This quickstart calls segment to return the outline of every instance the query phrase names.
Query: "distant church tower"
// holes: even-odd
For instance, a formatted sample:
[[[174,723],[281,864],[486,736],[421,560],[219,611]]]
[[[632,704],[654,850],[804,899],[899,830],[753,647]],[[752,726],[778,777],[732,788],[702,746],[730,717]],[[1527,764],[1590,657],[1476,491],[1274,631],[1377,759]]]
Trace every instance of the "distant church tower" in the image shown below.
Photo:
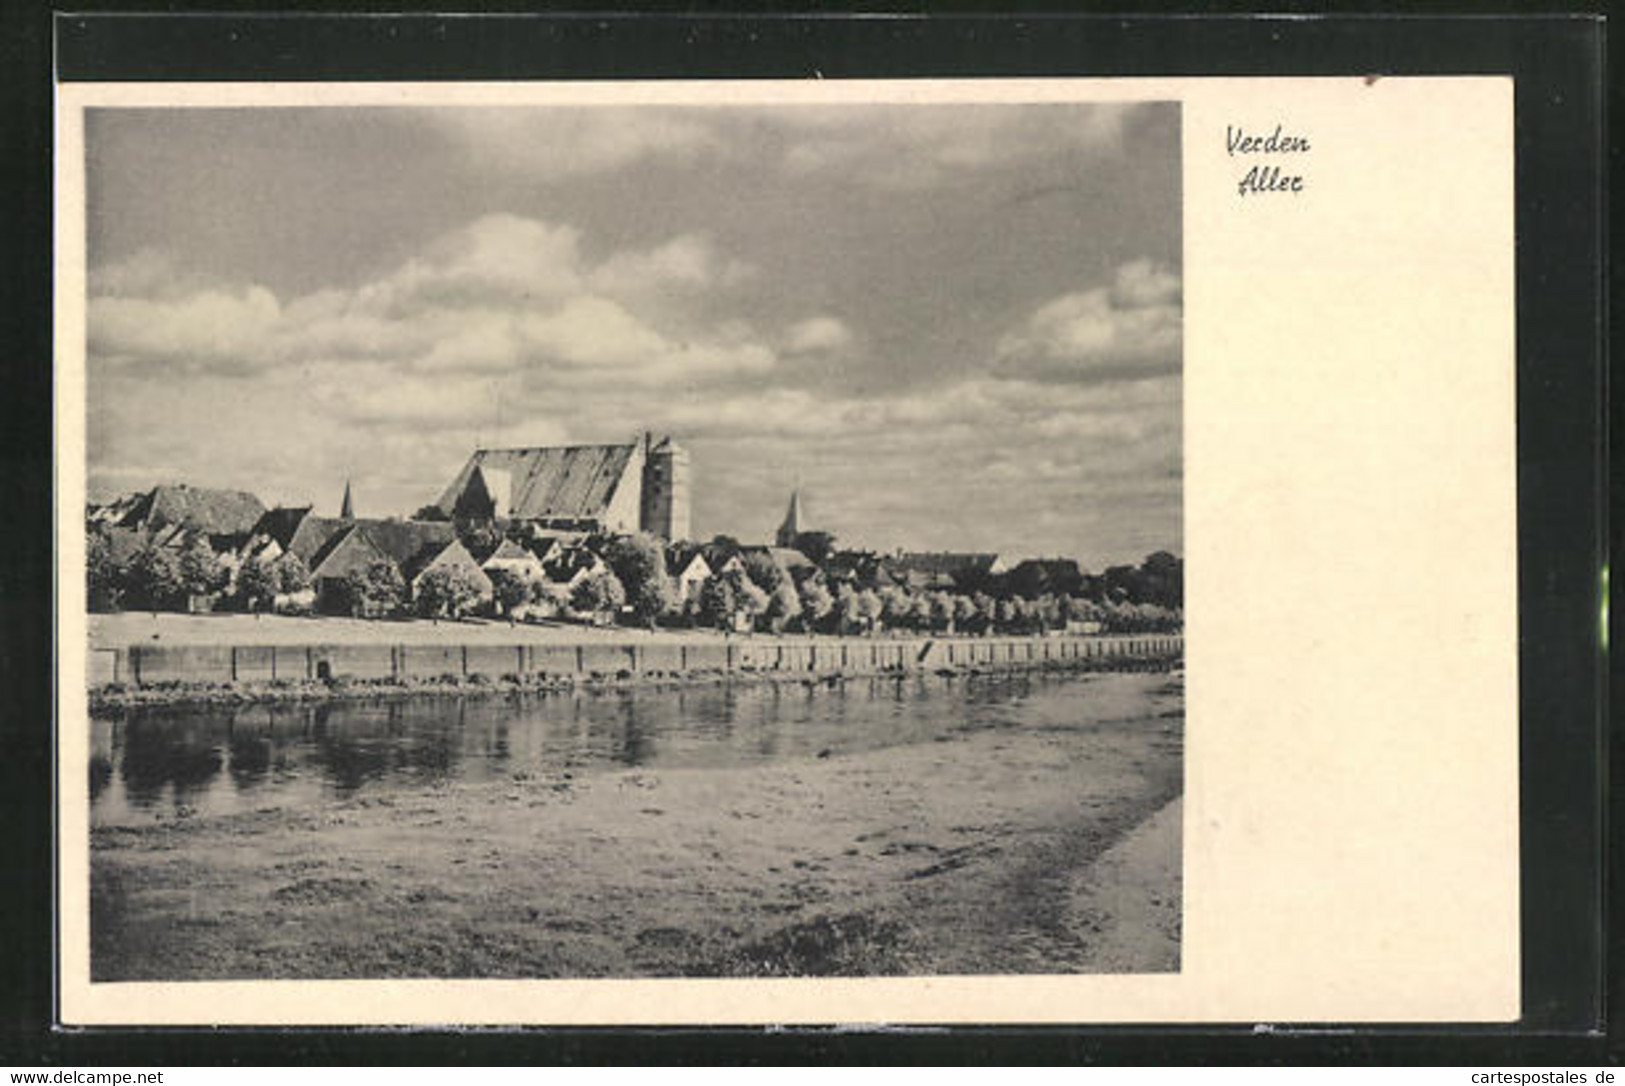
[[[795,546],[797,539],[803,530],[803,516],[798,489],[792,491],[786,516],[777,533],[776,542],[779,547],[791,548]]]
[[[640,518],[642,529],[669,541],[686,540],[690,535],[690,513],[691,491],[689,453],[669,436],[652,445],[652,435],[645,433],[644,438],[645,453],[642,484]]]
[[[350,481],[347,479],[342,500],[340,514],[340,518],[344,520],[354,520],[354,513]]]

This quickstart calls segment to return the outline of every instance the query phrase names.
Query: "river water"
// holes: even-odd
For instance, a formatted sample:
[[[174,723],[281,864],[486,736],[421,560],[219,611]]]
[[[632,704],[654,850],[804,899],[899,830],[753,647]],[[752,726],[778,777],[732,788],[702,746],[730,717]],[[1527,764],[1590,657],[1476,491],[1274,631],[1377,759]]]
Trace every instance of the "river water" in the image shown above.
[[[118,720],[93,719],[89,775],[93,825],[139,825],[180,814],[215,815],[275,808],[307,808],[356,797],[546,773],[588,774],[630,767],[731,767],[946,740],[959,733],[994,727],[1067,727],[1150,715],[1143,697],[1124,698],[1109,676],[1037,674],[948,679],[934,676],[849,680],[840,684],[764,683],[479,697],[425,697],[280,705],[155,707],[133,710]]]

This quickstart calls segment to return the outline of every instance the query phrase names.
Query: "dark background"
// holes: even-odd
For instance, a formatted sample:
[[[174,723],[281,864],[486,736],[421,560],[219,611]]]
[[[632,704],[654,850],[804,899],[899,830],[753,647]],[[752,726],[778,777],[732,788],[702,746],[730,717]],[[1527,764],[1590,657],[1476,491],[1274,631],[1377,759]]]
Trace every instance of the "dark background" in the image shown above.
[[[1590,1064],[1618,1059],[1603,1016],[1607,671],[1597,615],[1598,579],[1608,555],[1605,224],[1604,27],[1594,16],[1530,15],[1530,5],[1498,4],[1471,18],[1460,5],[1430,5],[1428,14],[1319,18],[996,16],[936,5],[932,13],[865,18],[659,14],[351,17],[261,13],[231,2],[212,5],[221,15],[57,15],[46,5],[14,2],[0,15],[5,281],[0,316],[6,390],[0,445],[10,516],[0,578],[0,784],[7,824],[0,862],[0,1064],[688,1062],[1508,1063]],[[1001,1028],[903,1032],[627,1030],[402,1032],[206,1030],[53,1030],[51,549],[52,545],[50,143],[52,55],[60,79],[540,79],[887,77],[1512,73],[1517,80],[1516,107],[1524,1022],[1512,1027],[1331,1027],[1309,1023],[1221,1028]],[[1313,11],[1288,2],[1276,11]]]

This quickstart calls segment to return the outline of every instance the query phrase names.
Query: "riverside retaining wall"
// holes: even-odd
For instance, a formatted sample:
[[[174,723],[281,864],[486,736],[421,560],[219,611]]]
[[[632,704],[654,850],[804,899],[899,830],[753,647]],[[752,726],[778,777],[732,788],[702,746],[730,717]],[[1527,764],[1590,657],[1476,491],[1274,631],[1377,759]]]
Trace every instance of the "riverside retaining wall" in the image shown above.
[[[1052,664],[1173,659],[1183,653],[1182,635],[1145,635],[904,639],[743,637],[728,641],[585,642],[574,644],[251,645],[247,646],[141,645],[91,652],[90,684],[119,682],[142,687],[174,682],[215,684],[340,678],[397,680],[479,675],[500,678],[507,675],[612,676],[631,674],[880,672],[973,667],[1028,667]]]

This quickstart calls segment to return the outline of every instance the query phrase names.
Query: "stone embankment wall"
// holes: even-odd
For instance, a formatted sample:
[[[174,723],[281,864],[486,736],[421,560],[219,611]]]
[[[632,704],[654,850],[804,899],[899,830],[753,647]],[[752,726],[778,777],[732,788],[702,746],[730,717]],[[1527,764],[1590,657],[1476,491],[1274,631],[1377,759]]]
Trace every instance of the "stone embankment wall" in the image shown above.
[[[968,668],[1028,667],[1054,664],[1173,659],[1183,652],[1180,635],[1133,635],[1129,636],[876,639],[799,639],[746,637],[730,641],[485,645],[285,645],[267,646],[140,645],[91,651],[88,676],[91,687],[117,682],[139,687],[171,682],[216,684],[286,680],[431,678],[445,675],[501,677],[505,676],[736,673],[863,673]]]

